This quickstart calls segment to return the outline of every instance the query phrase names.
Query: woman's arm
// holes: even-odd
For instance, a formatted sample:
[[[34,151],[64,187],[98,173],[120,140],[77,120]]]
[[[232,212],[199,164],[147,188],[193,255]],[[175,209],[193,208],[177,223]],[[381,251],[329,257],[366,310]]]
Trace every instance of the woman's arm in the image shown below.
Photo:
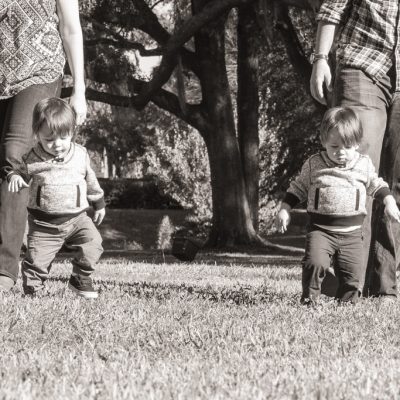
[[[82,124],[86,117],[87,110],[85,94],[84,67],[83,44],[82,31],[79,18],[79,7],[78,0],[57,0],[57,13],[60,21],[59,26],[60,33],[73,79],[73,91],[70,99],[70,103],[77,115],[77,125]]]

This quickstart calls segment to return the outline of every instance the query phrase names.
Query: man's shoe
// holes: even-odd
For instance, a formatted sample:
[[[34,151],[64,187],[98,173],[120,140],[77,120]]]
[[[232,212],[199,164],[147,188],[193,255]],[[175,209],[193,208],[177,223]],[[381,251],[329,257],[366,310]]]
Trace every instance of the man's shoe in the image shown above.
[[[82,297],[90,299],[94,299],[98,297],[98,292],[94,289],[91,277],[82,275],[71,275],[69,282],[68,287],[72,290],[78,295]]]
[[[4,275],[0,275],[0,291],[8,291],[13,287],[15,283],[14,280],[9,277]]]

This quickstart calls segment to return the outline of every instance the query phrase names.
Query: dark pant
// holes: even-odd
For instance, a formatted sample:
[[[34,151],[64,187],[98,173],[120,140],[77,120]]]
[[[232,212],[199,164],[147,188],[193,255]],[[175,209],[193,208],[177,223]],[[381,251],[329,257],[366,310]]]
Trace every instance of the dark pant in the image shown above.
[[[335,257],[335,275],[337,276],[339,284],[335,297],[342,301],[347,301],[356,302],[361,292],[362,280],[364,276],[364,263],[362,257],[363,242],[361,229],[357,229],[351,232],[345,233],[334,233],[315,226],[312,226],[309,230],[306,241],[306,252],[303,260],[302,283],[303,290],[302,299],[317,299],[321,292],[321,284],[331,264],[332,257]]]
[[[391,79],[388,74],[378,81],[373,80],[360,70],[352,68],[339,68],[336,77],[335,83],[334,104],[342,106],[350,106],[356,111],[360,118],[363,126],[364,136],[360,151],[370,156],[375,167],[388,182],[398,204],[400,200],[399,184],[400,172],[399,148],[400,140],[400,93],[393,93]],[[364,244],[363,256],[367,263],[364,288],[364,295],[376,296],[383,295],[397,295],[396,282],[396,270],[398,262],[396,255],[396,250],[399,245],[399,226],[386,220],[384,216],[384,208],[382,204],[373,204],[372,200],[368,200],[367,205],[368,214],[363,224]]]
[[[32,130],[32,111],[37,102],[45,98],[59,95],[61,88],[61,79],[49,84],[35,85],[25,89],[10,99],[0,100],[0,128],[1,136],[0,159],[0,169],[7,165],[15,165],[32,146],[33,141]],[[0,192],[0,275],[5,275],[16,281],[18,276],[20,251],[26,224],[27,212],[28,190],[23,190],[17,194],[8,192],[7,183],[4,179],[1,185]]]

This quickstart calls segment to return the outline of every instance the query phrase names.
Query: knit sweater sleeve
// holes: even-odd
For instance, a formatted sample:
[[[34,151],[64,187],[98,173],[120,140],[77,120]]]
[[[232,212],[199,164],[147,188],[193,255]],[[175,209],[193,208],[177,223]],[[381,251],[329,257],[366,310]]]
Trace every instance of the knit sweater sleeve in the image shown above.
[[[388,184],[381,178],[377,174],[374,166],[370,158],[368,156],[367,160],[368,164],[368,180],[366,190],[367,194],[373,197],[378,200],[382,201],[384,197],[391,193],[390,192]]]
[[[14,163],[14,167],[9,164],[7,164],[4,168],[3,166],[3,173],[5,178],[9,183],[11,178],[14,175],[18,175],[22,177],[28,185],[31,178],[31,177],[28,172],[27,163],[27,157],[30,155],[28,154],[24,156],[23,155],[22,160]]]
[[[291,205],[292,207],[296,205],[294,201],[296,197],[299,201],[296,203],[301,203],[308,199],[308,192],[310,185],[311,180],[311,176],[310,159],[308,159],[303,165],[300,173],[293,182],[292,181],[286,194],[284,201]]]
[[[105,207],[104,193],[90,164],[90,159],[88,153],[86,153],[86,172],[87,194],[88,202],[92,203],[94,209],[97,210],[101,209]]]

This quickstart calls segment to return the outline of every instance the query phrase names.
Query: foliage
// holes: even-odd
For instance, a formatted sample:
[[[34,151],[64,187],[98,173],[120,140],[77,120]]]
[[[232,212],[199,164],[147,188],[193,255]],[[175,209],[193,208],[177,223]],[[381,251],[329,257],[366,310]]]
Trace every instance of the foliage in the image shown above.
[[[167,115],[159,111],[159,122],[166,130],[156,133],[154,147],[142,157],[146,175],[156,175],[162,192],[171,197],[184,208],[193,211],[190,221],[201,225],[208,224],[211,218],[211,199],[210,176],[207,152],[202,139],[192,128],[176,119],[168,119],[169,127],[163,123],[162,118],[167,118]]]
[[[146,121],[146,115],[133,111],[126,113],[120,113],[112,112],[108,109],[100,109],[96,113],[92,113],[86,124],[80,129],[80,134],[83,138],[88,149],[96,151],[101,154],[105,150],[110,164],[114,164],[117,168],[117,177],[128,177],[131,164],[144,154],[148,146],[151,146],[154,133],[154,128],[149,127]]]
[[[285,51],[280,43],[277,43],[275,50],[265,57],[261,81],[262,85],[261,96],[262,100],[260,128],[261,144],[260,152],[261,160],[261,183],[260,188],[262,196],[267,201],[274,195],[278,195],[287,189],[289,181],[300,169],[304,161],[320,147],[318,136],[319,123],[322,117],[322,110],[316,107],[313,101],[304,89],[304,85],[301,79],[287,62]]]
[[[315,310],[299,306],[300,274],[299,260],[273,260],[265,257],[261,265],[254,264],[253,260],[243,258],[239,264],[227,260],[217,263],[163,264],[129,261],[123,258],[101,260],[94,275],[95,283],[100,289],[100,297],[95,302],[77,298],[65,286],[72,267],[66,262],[55,262],[48,283],[48,294],[40,298],[22,297],[20,283],[9,293],[0,293],[0,331],[3,343],[0,368],[1,379],[0,397],[7,399],[149,399],[185,398],[208,399],[344,399],[392,399],[398,397],[399,368],[398,303],[382,304],[379,299],[364,300],[357,306],[341,306],[325,300]]]
[[[158,182],[156,177],[147,177],[149,178],[137,179],[109,179],[99,178],[100,184],[104,191],[106,204],[108,208],[131,209],[163,209],[167,208],[174,209],[180,208],[180,205],[172,197],[165,193],[161,193],[159,187]]]

